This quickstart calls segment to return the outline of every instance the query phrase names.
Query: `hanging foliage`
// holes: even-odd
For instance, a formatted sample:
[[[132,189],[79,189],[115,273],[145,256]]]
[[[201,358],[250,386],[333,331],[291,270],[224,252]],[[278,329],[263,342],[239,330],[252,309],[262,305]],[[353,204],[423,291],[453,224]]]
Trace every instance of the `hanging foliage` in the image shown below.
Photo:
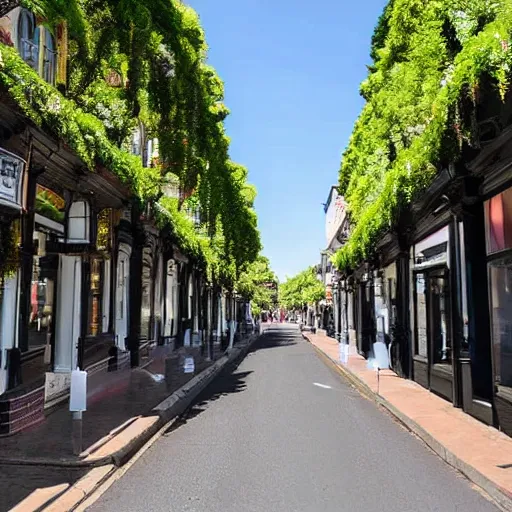
[[[247,172],[229,159],[229,140],[225,134],[223,122],[230,110],[223,104],[224,86],[214,69],[206,63],[207,47],[203,30],[195,11],[178,0],[150,0],[142,3],[136,0],[69,0],[23,0],[22,4],[44,18],[50,27],[65,21],[69,29],[68,86],[65,97],[44,81],[19,58],[15,51],[0,44],[0,53],[3,63],[0,73],[0,83],[32,121],[69,145],[93,172],[98,164],[106,167],[131,187],[141,202],[153,201],[159,196],[166,174],[176,175],[186,196],[195,191],[204,225],[200,227],[201,234],[197,240],[172,205],[167,204],[165,217],[169,223],[176,222],[175,232],[185,247],[193,253],[211,258],[208,266],[217,277],[233,283],[244,264],[255,259],[261,247],[254,206],[255,189],[246,183]],[[124,150],[138,122],[143,122],[146,137],[157,138],[159,143],[159,158],[156,166],[143,168],[141,159]]]
[[[352,229],[348,242],[332,258],[338,268],[347,270],[355,267],[371,254],[379,237],[394,226],[400,213],[429,186],[439,169],[459,158],[464,145],[474,144],[476,139],[469,111],[461,113],[464,104],[476,109],[479,87],[483,80],[490,79],[502,100],[509,87],[512,52],[510,45],[512,34],[512,0],[442,0],[391,0],[379,21],[372,42],[373,63],[368,77],[361,86],[361,93],[367,102],[355,126],[342,160],[339,176],[340,193],[348,200]]]

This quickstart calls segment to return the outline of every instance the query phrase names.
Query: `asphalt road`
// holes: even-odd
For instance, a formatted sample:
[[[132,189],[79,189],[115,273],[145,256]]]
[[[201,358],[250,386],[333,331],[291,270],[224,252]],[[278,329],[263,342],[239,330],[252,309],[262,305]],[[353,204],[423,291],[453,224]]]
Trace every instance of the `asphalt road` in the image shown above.
[[[425,446],[374,404],[363,398],[318,358],[311,345],[304,341],[297,330],[280,326],[260,339],[254,349],[233,373],[227,372],[208,389],[179,426],[156,443],[88,510],[98,512],[166,511],[211,512],[379,512],[383,511],[496,512],[497,508],[470,486],[469,482],[429,451]]]

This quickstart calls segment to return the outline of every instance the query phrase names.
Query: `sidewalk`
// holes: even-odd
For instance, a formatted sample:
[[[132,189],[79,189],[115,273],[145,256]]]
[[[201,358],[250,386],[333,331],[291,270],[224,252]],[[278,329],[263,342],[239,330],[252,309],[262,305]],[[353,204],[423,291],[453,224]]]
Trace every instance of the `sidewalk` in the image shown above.
[[[335,339],[316,334],[303,333],[304,337],[333,364],[361,392],[387,409],[448,463],[463,473],[466,477],[484,490],[506,510],[512,510],[512,439],[499,431],[482,423],[454,407],[448,402],[425,389],[415,382],[400,378],[390,370],[380,371],[380,380],[378,384],[376,371],[368,368],[366,359],[359,355],[350,355],[347,364],[339,364],[339,344]]]
[[[151,352],[149,358],[143,359],[141,367],[133,369],[126,367],[113,372],[101,371],[88,376],[87,411],[83,413],[83,446],[85,450],[119,426],[136,417],[147,414],[155,406],[192,378],[194,374],[177,373],[170,382],[159,380],[158,374],[165,374],[165,358],[168,354],[163,347],[155,347]],[[9,437],[0,438],[0,463],[10,459],[17,459],[21,461],[38,460],[70,461],[79,459],[72,452],[72,418],[66,401],[50,413],[41,424]],[[196,364],[196,375],[213,363],[200,359]]]
[[[225,365],[246,351],[254,339],[254,334],[239,341],[228,354],[220,351],[216,361],[206,361],[200,357],[196,358],[195,373],[183,374],[183,368],[172,365],[172,371],[166,372],[165,358],[177,355],[166,347],[155,347],[147,357],[141,361],[141,367],[133,369],[127,368],[110,373],[94,374],[88,378],[88,409],[84,414],[83,432],[84,450],[80,456],[72,455],[71,430],[71,414],[68,410],[67,402],[45,418],[44,422],[22,433],[0,440],[0,512],[11,510],[26,512],[42,509],[43,505],[57,499],[50,509],[60,512],[68,509],[67,501],[79,502],[102,480],[122,464],[168,421],[169,417],[178,414],[194,397]],[[197,356],[198,349],[191,349]]]

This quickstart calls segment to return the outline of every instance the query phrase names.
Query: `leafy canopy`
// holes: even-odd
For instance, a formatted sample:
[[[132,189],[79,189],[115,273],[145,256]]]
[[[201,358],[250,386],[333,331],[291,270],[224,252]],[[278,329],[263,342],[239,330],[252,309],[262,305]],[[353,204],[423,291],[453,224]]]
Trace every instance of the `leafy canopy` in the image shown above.
[[[325,289],[323,283],[317,279],[315,267],[310,267],[291,278],[289,278],[279,286],[279,300],[280,304],[288,309],[299,309],[309,304],[313,304],[325,298]]]
[[[247,265],[241,274],[236,287],[237,292],[242,295],[245,299],[251,301],[252,312],[256,315],[260,314],[262,310],[268,310],[272,308],[276,302],[276,292],[278,281],[276,276],[271,269],[269,260],[265,257],[261,255],[252,263]]]
[[[372,41],[373,64],[369,69],[369,77],[361,84],[361,93],[367,102],[356,123],[348,145],[343,155],[339,176],[340,193],[348,200],[352,230],[348,241],[332,259],[340,270],[354,268],[371,255],[380,236],[395,225],[407,206],[429,186],[439,169],[459,159],[464,145],[475,145],[474,117],[479,97],[478,92],[484,82],[490,81],[497,95],[503,99],[508,89],[512,62],[512,0],[391,0],[387,6],[377,25]]]

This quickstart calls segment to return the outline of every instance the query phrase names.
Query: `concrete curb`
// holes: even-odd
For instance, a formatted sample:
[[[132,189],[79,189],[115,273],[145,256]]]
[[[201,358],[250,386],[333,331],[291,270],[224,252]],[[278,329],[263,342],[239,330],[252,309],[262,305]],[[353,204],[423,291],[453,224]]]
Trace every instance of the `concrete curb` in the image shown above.
[[[317,347],[312,344],[317,354],[329,364],[335,367],[333,369],[343,376],[363,395],[383,407],[390,413],[406,428],[418,437],[433,451],[447,463],[459,471],[469,480],[482,489],[505,511],[512,511],[512,494],[508,491],[495,483],[449,450],[417,423],[403,413],[384,398],[373,391],[355,374],[351,370],[344,366]],[[307,336],[303,335],[304,339],[311,343]]]
[[[118,467],[123,465],[137,451],[166,423],[186,410],[197,396],[205,389],[226,366],[239,358],[243,358],[260,335],[252,334],[244,344],[235,346],[230,350],[226,350],[225,354],[211,366],[201,372],[155,407],[149,414],[138,419],[126,427],[118,432],[98,449],[99,453],[107,451],[108,444],[115,441],[117,436],[129,430],[136,430],[138,421],[142,424],[140,430],[121,447],[109,453],[99,456],[90,455],[83,459],[19,458],[0,458],[0,465],[19,465],[42,466],[66,468],[91,468],[113,464]],[[150,417],[155,417],[157,421],[147,421]]]

